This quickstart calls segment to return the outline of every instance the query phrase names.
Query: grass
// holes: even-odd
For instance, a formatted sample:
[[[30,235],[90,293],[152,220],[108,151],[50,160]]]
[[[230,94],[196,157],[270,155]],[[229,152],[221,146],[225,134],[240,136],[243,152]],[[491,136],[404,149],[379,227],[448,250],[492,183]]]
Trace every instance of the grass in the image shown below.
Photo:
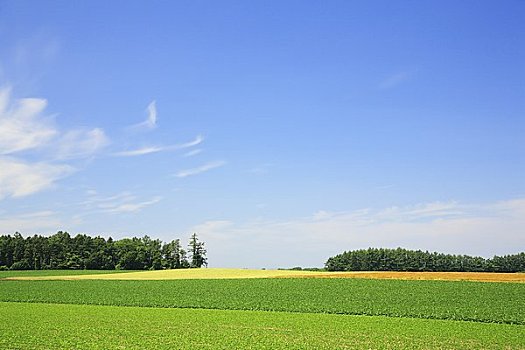
[[[448,349],[525,349],[524,326],[418,319],[319,314],[193,309],[168,309],[133,307],[123,307],[26,303],[0,303],[0,348],[5,349],[217,349]]]
[[[525,273],[476,273],[454,272],[370,272],[363,271],[351,272],[331,272],[309,271],[274,270],[235,269],[213,268],[207,269],[189,269],[146,271],[104,271],[82,270],[56,270],[9,272],[0,272],[0,278],[73,280],[82,279],[155,280],[188,279],[213,279],[278,278],[353,278],[386,279],[425,280],[463,280],[497,282],[525,282]]]
[[[364,315],[424,318],[486,322],[525,324],[525,283],[498,283],[356,279],[298,279],[249,279],[142,281],[110,280],[50,281],[0,281],[0,301],[111,305],[120,306],[142,306],[153,307],[280,311]]]

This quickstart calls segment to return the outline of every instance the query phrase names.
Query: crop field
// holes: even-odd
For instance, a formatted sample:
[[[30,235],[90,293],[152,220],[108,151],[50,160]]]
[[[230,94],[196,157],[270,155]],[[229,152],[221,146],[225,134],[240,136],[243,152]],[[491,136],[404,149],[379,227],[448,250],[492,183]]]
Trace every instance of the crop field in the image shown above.
[[[525,284],[436,281],[423,281],[348,279],[299,279],[173,280],[159,281],[82,280],[76,281],[2,281],[0,286],[0,301],[111,305],[122,306],[133,306],[277,311],[365,315],[385,315],[389,316],[463,320],[471,321],[525,324]]]
[[[48,274],[40,275],[37,273],[27,276],[17,275],[11,276],[5,275],[6,278],[39,280],[38,279],[52,280],[70,280],[93,279],[124,280],[155,280],[188,279],[235,279],[258,278],[295,277],[311,276],[322,275],[318,272],[281,270],[265,270],[243,269],[208,268],[206,269],[180,269],[166,270],[144,271],[121,271],[114,273],[92,274],[88,273],[74,274],[75,273],[58,275]]]
[[[342,272],[305,271],[289,270],[265,270],[243,269],[208,268],[206,269],[188,269],[145,271],[115,271],[85,270],[19,271],[0,272],[0,278],[15,279],[25,279],[68,280],[91,279],[126,280],[160,280],[183,279],[229,279],[262,278],[355,278],[380,279],[427,280],[477,281],[496,282],[525,282],[525,273],[455,272],[376,272],[364,272],[360,271]]]
[[[347,278],[264,278],[136,280],[103,279],[110,275],[102,274],[100,279],[62,280],[0,280],[0,349],[152,349],[185,348],[300,349],[343,349],[347,348],[392,349],[525,349],[525,283]],[[118,276],[135,276],[141,273],[129,272]]]
[[[414,280],[433,280],[456,281],[500,282],[525,282],[525,273],[503,273],[481,272],[411,272],[389,271],[374,271],[370,272],[366,271],[354,271],[350,272],[317,272],[312,275],[305,274],[300,277],[331,278],[355,278],[378,279],[391,279]]]
[[[176,309],[23,303],[0,303],[0,348],[6,349],[227,349],[415,349],[519,349],[524,347],[522,326],[512,325],[402,318],[393,318],[378,316],[356,316],[301,313],[189,309]]]

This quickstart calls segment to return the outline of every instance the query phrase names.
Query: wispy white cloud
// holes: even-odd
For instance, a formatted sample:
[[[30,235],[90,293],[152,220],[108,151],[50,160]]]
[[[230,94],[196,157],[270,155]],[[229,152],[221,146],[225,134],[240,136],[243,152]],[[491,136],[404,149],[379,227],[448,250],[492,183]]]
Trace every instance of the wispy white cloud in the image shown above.
[[[146,125],[150,128],[152,128],[156,127],[157,123],[157,116],[156,103],[157,102],[153,101],[148,105],[147,109],[148,111],[148,117],[146,121],[145,120]]]
[[[90,190],[88,194],[88,198],[80,204],[85,208],[87,212],[100,213],[100,212],[111,213],[116,213],[137,212],[149,206],[159,202],[162,200],[162,196],[156,196],[148,200],[137,200],[137,196],[129,191],[125,191],[109,196],[100,196],[96,191]]]
[[[56,232],[57,229],[64,227],[64,223],[57,217],[56,213],[49,211],[41,211],[39,212],[34,212],[15,215],[4,216],[0,216],[0,233],[7,234],[16,232],[27,233],[36,233],[43,234],[49,232]]]
[[[137,212],[143,209],[148,206],[155,204],[161,201],[163,197],[157,196],[150,200],[139,202],[128,202],[113,206],[109,205],[105,205],[106,207],[104,211],[111,213],[124,213]]]
[[[221,235],[221,231],[222,232],[229,229],[234,227],[234,222],[227,220],[209,220],[197,225],[193,227],[191,232],[197,232],[202,235],[209,237],[213,236],[214,238],[219,240],[228,238],[228,236]]]
[[[184,149],[192,147],[197,145],[201,143],[204,139],[200,134],[195,139],[186,143],[179,144],[166,146],[148,146],[136,149],[126,151],[122,151],[113,153],[114,156],[129,157],[145,155],[155,153],[167,151],[175,151]]]
[[[171,145],[150,145],[128,150],[119,151],[112,154],[113,156],[124,157],[133,157],[168,151],[176,151],[195,146],[201,143],[205,139],[199,134],[195,139],[186,143]],[[127,128],[134,129],[153,129],[157,127],[157,115],[156,102],[152,101],[147,107],[148,115],[145,121],[130,126]]]
[[[224,161],[213,161],[215,162],[210,162],[198,167],[190,169],[183,170],[178,172],[175,176],[181,178],[182,178],[199,174],[203,173],[216,168],[224,166],[227,163]]]
[[[253,174],[262,175],[269,173],[271,167],[275,166],[274,165],[273,163],[262,163],[246,171]]]
[[[0,160],[0,199],[10,197],[20,197],[29,195],[51,187],[58,180],[73,173],[75,169],[71,166],[63,163],[66,159],[90,157],[110,142],[102,129],[97,128],[90,130],[68,130],[61,132],[55,124],[53,119],[42,115],[48,102],[44,99],[36,98],[26,98],[15,100],[11,99],[11,91],[9,87],[0,88],[0,156],[4,155]],[[55,160],[61,160],[62,164],[57,164]]]
[[[171,146],[172,149],[174,149],[178,150],[188,148],[199,145],[200,144],[203,142],[204,138],[202,135],[197,135],[194,140],[184,143],[177,145]]]
[[[98,192],[96,190],[92,189],[88,189],[87,191],[86,189],[86,195],[91,196],[96,196]]]
[[[243,222],[234,222],[223,220],[208,222],[189,228],[188,232],[197,232],[208,245],[214,247],[208,257],[219,266],[238,266],[238,261],[243,261],[246,267],[321,266],[328,257],[349,250],[373,247],[383,247],[390,248],[401,247],[449,253],[489,256],[515,253],[522,250],[525,245],[525,235],[522,230],[525,225],[525,198],[482,204],[463,204],[456,202],[436,202],[376,210],[366,209],[339,212],[319,211],[311,216],[287,220],[274,221],[270,220],[255,220]],[[270,250],[272,254],[271,260],[267,257]]]
[[[47,104],[46,99],[27,98],[16,101],[16,103],[11,103],[11,89],[7,87],[0,89],[0,154],[10,154],[18,152],[37,148],[47,144],[59,133],[51,124],[50,120],[45,118],[41,115]]]
[[[157,116],[156,101],[152,101],[147,107],[147,113],[148,113],[147,117],[144,121],[133,125],[129,127],[132,129],[153,129],[157,127]]]
[[[409,221],[422,220],[434,217],[442,217],[440,218],[465,215],[464,214],[469,211],[467,207],[454,201],[448,202],[439,202],[425,203],[412,206],[398,207],[393,207],[387,208],[376,214],[377,219],[403,221]]]
[[[61,136],[57,143],[57,158],[60,159],[85,158],[97,153],[97,152],[105,147],[110,143],[108,138],[103,130],[99,128],[95,128],[90,130],[72,130],[65,133]]]
[[[391,75],[387,77],[378,84],[379,89],[388,89],[393,88],[403,83],[411,78],[415,72],[416,71],[402,71]]]
[[[333,214],[327,211],[323,210],[320,210],[313,214],[313,220],[325,220],[333,217]]]
[[[109,196],[100,196],[97,191],[93,190],[88,190],[86,194],[87,194],[87,199],[80,204],[90,207],[104,208],[113,207],[120,205],[120,204],[132,201],[137,197],[129,191],[125,191]]]
[[[73,173],[75,169],[73,167],[66,165],[49,164],[40,162],[36,163],[29,163],[18,159],[7,157],[0,157],[0,199],[8,197],[24,197],[51,187],[55,181]]]
[[[188,152],[183,155],[185,157],[191,157],[196,155],[202,153],[202,149],[195,149],[193,150],[192,150]]]
[[[157,153],[165,150],[165,147],[153,146],[151,147],[145,147],[132,150],[126,151],[117,152],[112,155],[116,156],[127,157],[139,156],[153,153]]]

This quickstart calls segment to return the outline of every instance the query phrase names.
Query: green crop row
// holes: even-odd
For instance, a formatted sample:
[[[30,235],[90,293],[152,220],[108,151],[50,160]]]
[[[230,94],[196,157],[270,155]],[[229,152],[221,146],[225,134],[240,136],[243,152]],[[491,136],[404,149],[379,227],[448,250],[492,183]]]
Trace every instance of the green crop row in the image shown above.
[[[278,311],[386,316],[521,324],[525,324],[525,284],[433,281],[370,280],[362,279],[238,279],[232,280],[109,281],[105,280],[58,281],[0,281],[0,301],[5,301],[132,306],[249,310]]]
[[[523,349],[525,345],[524,326],[451,321],[339,315],[220,310],[178,309],[25,303],[0,303],[0,348],[5,349],[204,349],[345,349],[353,348],[386,349]]]

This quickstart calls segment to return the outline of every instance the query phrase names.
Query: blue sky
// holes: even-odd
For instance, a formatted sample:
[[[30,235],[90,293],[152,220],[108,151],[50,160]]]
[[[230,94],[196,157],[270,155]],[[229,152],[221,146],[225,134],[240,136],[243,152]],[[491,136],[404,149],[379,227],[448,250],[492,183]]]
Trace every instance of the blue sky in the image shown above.
[[[398,247],[488,256],[523,251],[525,244],[525,5],[522,1],[329,1],[214,1],[140,2],[0,1],[0,233],[51,234],[58,230],[117,238],[148,235],[167,241],[197,232],[208,246],[210,266],[243,267],[321,266],[329,256],[347,250],[370,247]]]

